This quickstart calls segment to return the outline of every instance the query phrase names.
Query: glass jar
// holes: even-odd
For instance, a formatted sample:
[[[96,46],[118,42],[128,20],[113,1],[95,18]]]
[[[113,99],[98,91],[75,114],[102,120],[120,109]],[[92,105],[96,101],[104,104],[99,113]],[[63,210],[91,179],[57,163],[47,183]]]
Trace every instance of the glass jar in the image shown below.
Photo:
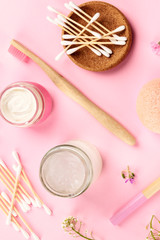
[[[40,169],[40,178],[42,183],[45,188],[53,194],[57,196],[64,197],[75,197],[83,193],[89,187],[91,183],[97,179],[100,174],[102,167],[102,160],[100,155],[96,147],[86,142],[78,140],[74,140],[61,145],[59,145],[49,150],[44,156],[41,162]]]
[[[34,125],[34,124],[43,120],[48,116],[51,111],[52,107],[52,101],[50,96],[46,89],[39,84],[35,83],[27,82],[17,82],[10,85],[1,93],[0,98],[0,113],[3,118],[4,119],[9,123],[15,126],[20,127],[28,127]]]

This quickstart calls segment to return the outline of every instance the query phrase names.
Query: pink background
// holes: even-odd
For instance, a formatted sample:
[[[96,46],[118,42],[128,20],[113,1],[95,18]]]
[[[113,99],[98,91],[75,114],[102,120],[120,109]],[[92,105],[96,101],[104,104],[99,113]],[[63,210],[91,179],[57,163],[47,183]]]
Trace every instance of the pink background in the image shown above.
[[[88,229],[93,230],[97,239],[108,240],[122,239],[139,240],[145,239],[147,232],[145,228],[153,214],[160,214],[159,193],[133,214],[121,226],[115,227],[108,220],[117,209],[159,176],[160,168],[160,136],[151,132],[144,127],[139,120],[136,113],[136,98],[143,84],[155,78],[160,78],[160,72],[159,57],[153,54],[149,44],[153,40],[160,41],[159,14],[160,0],[136,0],[132,1],[124,0],[107,0],[118,8],[126,15],[132,26],[134,35],[134,39],[131,51],[125,61],[113,70],[101,73],[89,72],[74,65],[66,55],[60,61],[55,62],[54,58],[62,49],[60,42],[61,30],[45,20],[48,13],[46,6],[50,4],[66,14],[69,12],[64,8],[65,0],[4,0],[0,0],[0,92],[8,85],[16,81],[32,81],[42,84],[50,93],[54,102],[53,111],[47,120],[39,126],[28,129],[21,129],[11,126],[0,118],[0,155],[10,167],[14,162],[11,156],[11,152],[14,148],[20,153],[24,167],[37,191],[44,200],[53,210],[53,216],[49,217],[43,211],[36,209],[24,216],[43,240],[62,239],[72,239],[61,228],[61,223],[63,219],[71,215],[78,217],[86,223]],[[63,199],[52,196],[42,186],[39,180],[39,167],[42,157],[50,148],[72,139],[80,139],[88,141],[96,145],[102,156],[104,165],[101,176],[84,194],[74,199]],[[38,66],[31,61],[27,64],[20,62],[8,53],[9,42],[14,38],[21,42],[40,56],[96,103],[118,119],[135,135],[138,143],[135,147],[131,147],[120,141],[106,130],[82,108],[60,92]],[[13,239],[21,240],[23,236],[5,225],[5,216],[0,211],[0,239],[6,240]],[[128,164],[136,173],[136,183],[132,185],[124,183],[121,177],[121,172]],[[84,1],[76,0],[77,5]],[[3,185],[0,185],[0,190],[4,189]]]

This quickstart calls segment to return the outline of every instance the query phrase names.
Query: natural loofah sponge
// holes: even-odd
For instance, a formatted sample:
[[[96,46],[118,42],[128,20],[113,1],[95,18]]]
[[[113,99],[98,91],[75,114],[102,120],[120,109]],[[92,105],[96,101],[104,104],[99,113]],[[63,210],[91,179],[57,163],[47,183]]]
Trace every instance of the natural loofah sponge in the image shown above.
[[[160,79],[156,79],[154,80],[153,80],[144,85],[141,90],[137,99],[137,104],[136,106],[138,115],[140,119],[144,125],[145,126],[152,131],[156,133],[160,133]]]

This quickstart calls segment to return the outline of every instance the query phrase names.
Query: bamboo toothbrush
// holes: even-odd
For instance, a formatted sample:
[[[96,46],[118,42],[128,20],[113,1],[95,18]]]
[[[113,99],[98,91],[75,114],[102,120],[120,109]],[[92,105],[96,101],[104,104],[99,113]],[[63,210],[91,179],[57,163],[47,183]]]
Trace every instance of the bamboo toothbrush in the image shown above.
[[[20,59],[22,59],[25,55],[31,58],[34,62],[38,64],[41,68],[50,78],[57,87],[68,96],[76,102],[78,103],[84,108],[93,116],[106,128],[113,133],[113,134],[126,143],[130,145],[134,145],[136,141],[135,139],[121,124],[91,101],[85,96],[75,87],[68,81],[62,76],[58,73],[45,62],[40,58],[16,40],[12,40],[10,45],[9,52]]]
[[[139,207],[143,204],[154,195],[159,191],[160,191],[160,177],[157,179],[140,193],[137,195],[120,209],[120,210],[111,217],[110,220],[114,225],[118,225],[133,212]]]

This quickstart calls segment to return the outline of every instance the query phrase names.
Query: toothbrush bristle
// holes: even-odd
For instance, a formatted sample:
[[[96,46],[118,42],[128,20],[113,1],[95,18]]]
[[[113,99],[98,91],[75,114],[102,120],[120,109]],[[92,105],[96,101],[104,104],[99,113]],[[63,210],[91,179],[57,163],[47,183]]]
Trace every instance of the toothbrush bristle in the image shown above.
[[[19,59],[19,60],[24,62],[28,62],[29,58],[28,56],[27,56],[19,50],[12,45],[11,44],[8,50],[9,54],[10,53],[15,57]]]

